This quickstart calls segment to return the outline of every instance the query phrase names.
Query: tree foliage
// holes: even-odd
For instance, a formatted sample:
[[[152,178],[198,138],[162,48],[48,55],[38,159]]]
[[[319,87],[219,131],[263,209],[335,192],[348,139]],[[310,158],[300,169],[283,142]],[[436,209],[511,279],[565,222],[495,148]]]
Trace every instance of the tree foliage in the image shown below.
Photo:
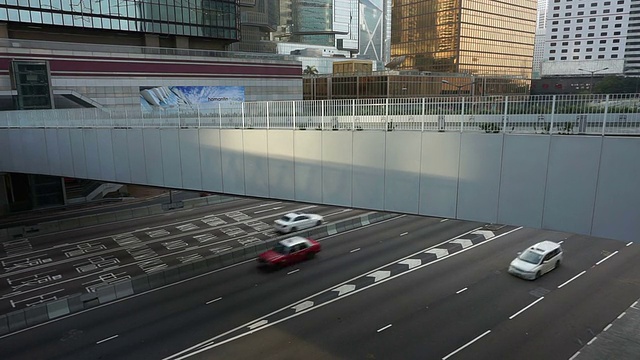
[[[608,76],[603,79],[594,85],[594,93],[608,94],[621,93],[635,93],[640,91],[640,77],[628,77],[612,76]]]
[[[307,65],[303,72],[303,74],[308,75],[314,75],[318,74],[318,71],[316,67],[312,65]]]

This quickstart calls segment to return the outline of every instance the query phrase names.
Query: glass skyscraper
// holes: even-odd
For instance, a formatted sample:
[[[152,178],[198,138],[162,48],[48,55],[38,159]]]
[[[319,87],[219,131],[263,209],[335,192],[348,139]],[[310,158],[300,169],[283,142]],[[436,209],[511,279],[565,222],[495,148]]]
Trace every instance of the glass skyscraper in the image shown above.
[[[422,71],[466,73],[480,75],[506,75],[530,78],[531,74],[536,22],[537,0],[513,0],[509,2],[502,2],[487,0],[393,0],[391,56],[407,56],[400,68],[415,69]]]
[[[358,58],[373,60],[378,63],[378,68],[381,68],[389,61],[391,28],[388,20],[391,12],[391,0],[360,0],[360,42]]]

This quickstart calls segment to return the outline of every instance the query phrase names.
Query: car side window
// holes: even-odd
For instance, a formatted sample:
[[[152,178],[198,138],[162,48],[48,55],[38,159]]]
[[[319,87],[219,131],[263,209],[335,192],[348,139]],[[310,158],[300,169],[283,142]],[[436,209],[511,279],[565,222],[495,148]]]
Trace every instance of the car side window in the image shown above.
[[[309,247],[308,246],[306,243],[302,243],[297,246],[299,246],[299,250],[303,250]]]

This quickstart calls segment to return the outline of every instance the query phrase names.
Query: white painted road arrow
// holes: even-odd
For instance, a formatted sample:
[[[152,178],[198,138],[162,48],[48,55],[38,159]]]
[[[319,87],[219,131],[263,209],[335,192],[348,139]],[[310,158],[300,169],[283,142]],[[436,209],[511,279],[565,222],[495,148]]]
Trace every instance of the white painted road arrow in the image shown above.
[[[435,248],[437,249],[431,249],[424,252],[433,254],[438,258],[449,255],[449,253],[447,249],[439,249]]]
[[[306,301],[292,307],[292,309],[294,309],[296,313],[304,310],[309,308],[313,306],[315,304],[311,301]]]
[[[268,320],[264,319],[259,321],[258,321],[248,326],[249,329],[253,330],[259,327],[267,324],[268,322]]]
[[[374,282],[377,282],[381,280],[390,276],[390,271],[377,271],[373,273],[366,276],[368,277],[372,277],[374,278]]]
[[[471,240],[465,239],[457,239],[450,242],[452,243],[456,243],[461,245],[463,249],[473,245],[473,243]]]
[[[355,285],[347,284],[346,284],[332,290],[332,291],[336,291],[338,292],[338,296],[341,296],[349,292],[353,291],[356,287]]]
[[[399,262],[397,263],[403,265],[407,265],[409,269],[413,268],[422,264],[420,259],[406,259]]]
[[[481,235],[485,237],[485,239],[489,239],[495,237],[495,235],[492,231],[484,230],[477,230],[479,231],[475,231],[471,234]]]

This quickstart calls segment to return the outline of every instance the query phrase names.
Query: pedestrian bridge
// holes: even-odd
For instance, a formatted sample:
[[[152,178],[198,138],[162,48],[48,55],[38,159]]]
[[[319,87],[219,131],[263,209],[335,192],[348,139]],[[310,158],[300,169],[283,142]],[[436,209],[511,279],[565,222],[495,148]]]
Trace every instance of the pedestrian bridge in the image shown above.
[[[550,229],[631,241],[640,233],[640,160],[640,97],[633,96],[502,97],[259,102],[143,113],[140,109],[97,109],[0,112],[0,171],[50,175],[296,201]]]

